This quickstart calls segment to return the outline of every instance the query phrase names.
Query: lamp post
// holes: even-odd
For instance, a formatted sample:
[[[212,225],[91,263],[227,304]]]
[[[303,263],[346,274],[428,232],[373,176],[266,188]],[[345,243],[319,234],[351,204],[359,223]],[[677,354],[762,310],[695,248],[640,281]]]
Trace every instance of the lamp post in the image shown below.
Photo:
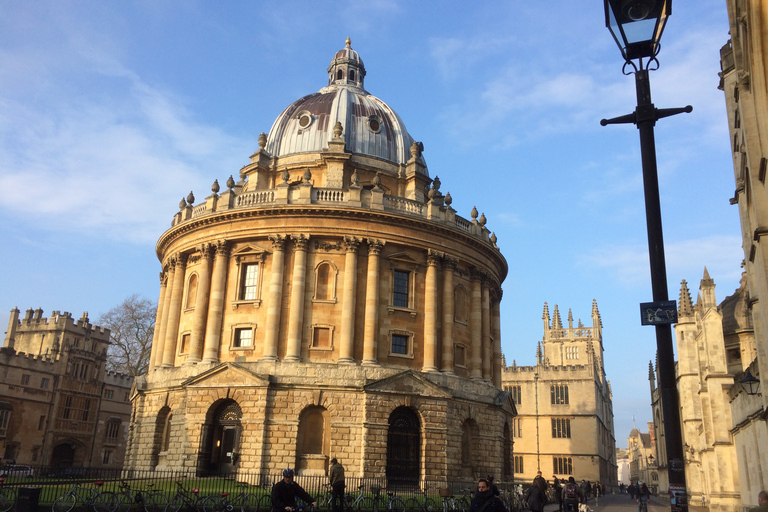
[[[658,119],[693,110],[691,106],[668,109],[656,109],[652,102],[648,72],[659,68],[657,57],[660,47],[660,39],[671,10],[671,0],[604,0],[606,23],[620,49],[625,61],[623,71],[625,75],[634,74],[636,83],[637,107],[633,113],[615,118],[601,120],[601,125],[627,123],[634,123],[639,130],[640,140],[648,241],[653,302],[656,307],[670,307],[667,283],[659,193],[654,132],[654,125]],[[671,324],[677,319],[671,314],[666,320],[656,316],[651,323],[655,326],[658,358],[659,388],[663,411],[670,491],[674,492],[676,499],[672,500],[672,511],[687,512],[688,508],[685,492],[686,487],[678,393],[676,382]],[[673,303],[671,313],[676,313]]]

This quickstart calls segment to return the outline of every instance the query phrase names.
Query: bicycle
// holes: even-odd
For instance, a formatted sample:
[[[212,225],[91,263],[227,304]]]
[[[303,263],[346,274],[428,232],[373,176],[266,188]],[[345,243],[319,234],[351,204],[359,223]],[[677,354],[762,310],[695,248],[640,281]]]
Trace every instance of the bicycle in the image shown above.
[[[648,512],[648,508],[647,506],[648,500],[646,500],[638,499],[638,512]]]
[[[359,512],[364,511],[381,512],[385,510],[388,512],[405,512],[406,508],[405,502],[400,497],[396,496],[391,492],[386,493],[389,498],[388,500],[381,495],[381,488],[379,487],[371,486],[371,492],[375,495],[372,497],[365,497],[360,500],[356,509]]]
[[[237,487],[242,490],[230,499],[230,493],[226,492],[222,493],[219,497],[209,496],[202,501],[203,512],[258,512],[260,499],[255,495],[247,493],[244,491],[250,485],[246,483],[238,483]]]
[[[169,502],[165,512],[179,512],[184,506],[186,510],[193,512],[202,512],[202,501],[206,498],[199,495],[199,489],[193,489],[190,491],[185,488],[181,482],[177,481],[176,483],[178,487],[176,494]]]
[[[351,512],[355,511],[362,500],[366,497],[363,493],[364,485],[358,485],[358,490],[356,495],[352,493],[345,493],[344,498],[344,508],[345,512]]]
[[[470,489],[461,489],[462,496],[457,496],[448,488],[439,489],[440,496],[443,498],[443,512],[465,512],[469,510],[470,504],[467,496],[469,495]]]
[[[3,487],[4,478],[0,478],[0,512],[6,512],[10,510],[14,505],[16,500],[16,493],[14,488],[8,487]]]
[[[426,492],[422,490],[416,490],[413,497],[406,500],[406,508],[408,512],[420,511],[423,512],[438,512],[438,505],[434,500],[427,496]]]
[[[74,484],[71,489],[62,495],[56,498],[51,507],[52,512],[68,512],[72,510],[79,501],[84,507],[91,508],[96,512],[115,512],[118,504],[118,498],[114,493],[107,491],[100,491],[99,488],[105,483],[102,481],[97,481],[93,483],[97,488],[89,488]]]
[[[146,512],[165,512],[169,502],[168,498],[162,492],[150,490],[154,484],[149,484],[150,489],[144,491],[131,489],[130,484],[126,481],[122,481],[120,485],[120,493],[116,494],[118,501],[116,512],[128,512],[134,503],[138,504]]]
[[[317,505],[318,510],[323,511],[321,510],[327,509],[332,510],[332,488],[331,484],[327,483],[324,486],[325,490],[323,494],[318,496],[316,499]]]

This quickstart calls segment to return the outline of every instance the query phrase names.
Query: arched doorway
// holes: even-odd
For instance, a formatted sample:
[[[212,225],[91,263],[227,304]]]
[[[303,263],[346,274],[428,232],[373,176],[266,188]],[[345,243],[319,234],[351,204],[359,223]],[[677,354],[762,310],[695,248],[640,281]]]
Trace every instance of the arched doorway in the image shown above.
[[[58,468],[66,468],[74,466],[75,459],[76,445],[71,442],[65,442],[57,445],[53,448],[51,458],[51,466]]]
[[[390,414],[387,441],[387,460],[386,473],[389,487],[398,486],[412,487],[418,485],[420,475],[421,455],[420,421],[418,415],[411,409],[403,406],[396,409]]]
[[[230,473],[234,471],[239,459],[239,447],[242,413],[239,405],[233,400],[224,400],[213,404],[209,410],[201,434],[200,450],[198,456],[198,472],[203,475],[211,473]]]

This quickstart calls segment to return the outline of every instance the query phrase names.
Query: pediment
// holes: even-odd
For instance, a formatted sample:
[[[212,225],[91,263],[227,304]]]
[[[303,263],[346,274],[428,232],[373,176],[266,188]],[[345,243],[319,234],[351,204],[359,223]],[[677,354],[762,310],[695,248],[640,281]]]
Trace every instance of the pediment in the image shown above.
[[[268,376],[255,373],[244,367],[236,363],[223,363],[198,375],[192,377],[182,382],[182,387],[199,387],[203,388],[216,387],[265,387],[269,385],[270,381]]]
[[[366,392],[391,393],[414,395],[436,398],[444,398],[448,399],[453,397],[452,393],[447,389],[431,382],[420,374],[411,370],[367,384],[364,388]]]
[[[232,256],[236,258],[241,256],[266,255],[270,253],[262,248],[256,245],[250,244],[243,244],[238,247],[232,252]]]
[[[500,391],[495,399],[496,405],[506,412],[514,416],[518,415],[515,402],[514,401],[511,394],[507,391]]]
[[[404,265],[414,267],[421,264],[421,262],[409,253],[410,252],[403,251],[396,253],[392,254],[387,257],[387,260],[394,264],[399,265]]]

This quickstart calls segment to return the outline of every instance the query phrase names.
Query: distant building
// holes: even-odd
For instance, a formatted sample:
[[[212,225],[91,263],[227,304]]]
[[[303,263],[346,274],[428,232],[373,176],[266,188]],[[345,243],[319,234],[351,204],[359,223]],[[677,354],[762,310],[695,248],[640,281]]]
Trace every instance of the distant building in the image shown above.
[[[0,452],[4,461],[35,466],[121,468],[125,452],[131,408],[129,394],[133,381],[132,377],[105,371],[105,366],[110,330],[91,325],[86,312],[75,322],[70,313],[54,311],[50,318],[44,318],[42,309],[27,309],[24,318],[19,319],[19,310],[14,307],[0,354]]]
[[[740,509],[741,499],[739,492],[740,471],[737,463],[736,450],[732,433],[732,419],[729,394],[734,386],[734,377],[742,371],[742,361],[752,361],[755,356],[755,342],[745,276],[736,292],[717,305],[714,282],[705,268],[696,303],[693,304],[686,281],[682,280],[678,304],[678,322],[675,326],[676,349],[678,360],[676,367],[677,388],[679,392],[687,491],[691,504],[707,503],[710,510],[735,511]],[[661,492],[667,491],[667,460],[664,439],[664,424],[659,390],[655,387],[656,377],[652,367],[649,375],[651,390],[654,424],[660,436],[657,455]]]
[[[755,353],[751,358],[742,358],[728,397],[731,411],[731,432],[736,450],[740,478],[739,483],[742,507],[757,507],[757,494],[768,487],[768,423],[765,418],[768,407],[768,296],[768,194],[765,177],[768,173],[768,76],[765,65],[768,52],[768,2],[737,0],[727,0],[730,40],[721,50],[721,76],[720,89],[724,91],[729,132],[732,149],[735,190],[730,203],[738,205],[749,299],[748,305],[754,327]],[[761,394],[748,395],[739,384],[747,370],[761,381]]]
[[[630,483],[636,483],[640,480],[646,483],[653,494],[658,494],[659,490],[659,478],[656,461],[656,441],[653,431],[653,425],[650,421],[648,424],[649,429],[649,433],[641,433],[637,428],[633,428],[627,440],[628,446],[626,454],[628,459],[629,467],[629,477]]]
[[[616,448],[617,473],[618,477],[618,483],[621,484],[628,485],[630,482],[630,471],[629,458],[626,449]]]
[[[511,422],[514,445],[513,469],[516,479],[532,480],[540,469],[549,480],[554,476],[600,481],[608,485],[617,483],[617,471],[611,390],[603,366],[602,324],[596,302],[592,302],[592,327],[583,326],[580,319],[575,327],[570,309],[567,328],[563,326],[557,304],[551,319],[548,304],[543,305],[544,337],[537,350],[537,364],[533,366],[504,366],[502,373],[502,384],[515,400],[518,416]]]

